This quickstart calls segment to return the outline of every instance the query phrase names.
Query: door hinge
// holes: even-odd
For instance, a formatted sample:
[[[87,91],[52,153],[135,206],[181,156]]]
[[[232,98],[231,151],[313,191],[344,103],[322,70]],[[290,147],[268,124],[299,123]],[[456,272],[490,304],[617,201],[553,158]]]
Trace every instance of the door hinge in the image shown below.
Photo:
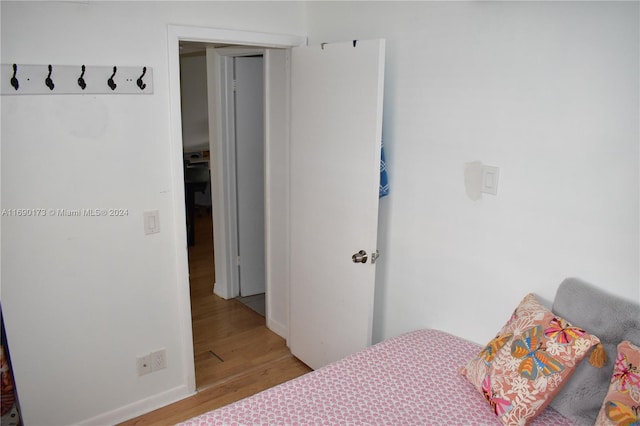
[[[232,81],[232,91],[235,93],[237,89],[237,81],[238,80],[234,79]]]
[[[240,266],[241,264],[241,257],[239,256],[237,256],[236,261],[237,266]]]

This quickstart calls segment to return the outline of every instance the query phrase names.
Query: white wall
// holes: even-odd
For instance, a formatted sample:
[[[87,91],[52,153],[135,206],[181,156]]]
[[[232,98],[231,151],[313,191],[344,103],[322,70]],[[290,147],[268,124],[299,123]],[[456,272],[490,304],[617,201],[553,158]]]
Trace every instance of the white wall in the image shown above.
[[[381,200],[380,257],[376,299],[375,336],[377,340],[419,327],[437,327],[481,343],[491,338],[526,292],[535,292],[550,301],[563,277],[577,276],[625,297],[639,300],[639,2],[315,2],[309,6],[309,43],[372,38],[387,38],[387,60],[383,133],[392,194]],[[476,160],[501,168],[498,196],[486,195],[477,203],[466,197],[463,174],[464,164]]]
[[[311,34],[312,42],[387,37],[385,136],[392,194],[381,201],[381,252],[375,331],[378,339],[423,326],[442,328],[480,342],[490,338],[525,293],[533,290],[549,300],[564,276],[580,276],[625,297],[638,299],[638,151],[639,3],[419,2],[319,2],[308,6],[300,2],[1,2],[1,63],[121,65],[148,65],[155,71],[153,96],[2,96],[1,157],[2,208],[129,208],[127,218],[2,218],[2,304],[26,424],[71,424],[99,418],[93,423],[113,423],[118,416],[184,394],[186,381],[178,307],[175,255],[187,242],[176,240],[170,187],[172,155],[169,122],[167,24],[205,26],[277,33]],[[502,167],[499,194],[476,203],[465,197],[463,163],[475,160]],[[135,356],[166,347],[169,369],[138,379],[135,369]],[[142,211],[159,209],[162,233],[146,237],[142,230]]]
[[[184,333],[178,301],[182,283],[176,267],[176,252],[186,254],[186,240],[177,240],[179,221],[173,216],[172,163],[182,158],[172,158],[168,81],[167,24],[192,25],[273,33],[306,34],[306,20],[303,3],[231,2],[1,2],[1,63],[92,65],[143,65],[154,68],[154,91],[153,95],[2,96],[2,117],[2,208],[125,208],[130,213],[125,217],[2,217],[2,304],[25,424],[38,425],[65,425],[86,422],[110,424],[156,405],[186,395],[189,371],[185,367]],[[136,357],[166,347],[168,369],[141,378],[136,375]],[[160,210],[160,233],[146,237],[143,232],[143,210]]]
[[[185,152],[192,151],[196,151],[209,150],[208,102],[207,91],[207,78],[206,57],[203,52],[201,55],[182,55],[180,59],[180,72],[182,119],[183,127],[182,125],[183,144]]]

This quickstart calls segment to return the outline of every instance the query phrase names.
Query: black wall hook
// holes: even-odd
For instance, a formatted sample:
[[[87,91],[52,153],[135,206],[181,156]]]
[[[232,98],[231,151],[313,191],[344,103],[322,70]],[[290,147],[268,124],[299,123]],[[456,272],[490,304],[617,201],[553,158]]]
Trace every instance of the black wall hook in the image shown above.
[[[355,48],[357,44],[357,41],[359,40],[353,40],[353,47]]]
[[[13,86],[15,90],[18,90],[19,88],[19,82],[17,78],[16,79],[17,69],[17,64],[14,63],[13,66],[13,75],[10,81],[12,88]]]
[[[85,65],[82,65],[81,68],[81,74],[79,78],[78,79],[78,85],[82,88],[80,89],[85,90],[87,86],[85,79],[84,81],[84,76],[86,69]]]
[[[108,80],[107,83],[111,90],[115,90],[117,86],[117,85],[114,80],[117,70],[117,68],[115,65],[113,68],[113,73]]]
[[[46,79],[45,80],[45,85],[51,90],[53,90],[55,86],[53,80],[51,79],[52,71],[52,65],[48,65],[48,75]]]
[[[143,71],[141,76],[137,79],[137,86],[142,90],[146,89],[146,85],[143,81],[143,77],[145,76],[147,69],[146,67],[143,67]]]

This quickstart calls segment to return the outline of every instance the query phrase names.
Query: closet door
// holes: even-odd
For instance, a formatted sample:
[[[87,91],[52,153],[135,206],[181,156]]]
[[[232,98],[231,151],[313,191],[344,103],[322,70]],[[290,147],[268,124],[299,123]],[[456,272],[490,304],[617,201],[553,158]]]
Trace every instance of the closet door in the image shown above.
[[[239,271],[239,291],[241,297],[265,293],[265,247],[264,142],[264,69],[262,56],[234,57],[235,107],[235,132],[237,204]]]
[[[362,41],[296,48],[292,49],[291,82],[291,192],[290,329],[288,342],[293,354],[314,369],[346,356],[371,344],[375,272],[372,256],[376,251],[378,211],[378,199],[385,45],[383,40]]]

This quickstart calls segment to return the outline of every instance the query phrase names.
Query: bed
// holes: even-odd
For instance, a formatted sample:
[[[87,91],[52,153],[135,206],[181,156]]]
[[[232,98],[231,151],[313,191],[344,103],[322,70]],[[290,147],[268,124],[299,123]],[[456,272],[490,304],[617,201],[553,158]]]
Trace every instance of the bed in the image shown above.
[[[348,424],[381,425],[481,425],[514,424],[514,420],[501,415],[506,411],[513,415],[519,407],[500,410],[491,393],[483,393],[479,383],[473,383],[473,374],[464,371],[474,365],[489,369],[507,350],[497,351],[498,356],[490,363],[481,357],[490,345],[484,347],[439,330],[425,329],[411,332],[389,339],[320,369],[245,399],[186,421],[182,425],[320,425]],[[535,404],[538,411],[534,416],[521,418],[517,423],[539,425],[556,425],[593,424],[607,392],[615,358],[615,346],[624,339],[640,344],[640,308],[633,302],[612,296],[580,280],[569,279],[560,284],[553,308],[561,310],[566,318],[588,324],[580,325],[593,335],[600,333],[599,338],[592,337],[592,343],[601,342],[610,355],[604,366],[596,368],[585,361],[576,360],[575,375],[571,370],[566,381],[554,391],[549,399]],[[552,387],[559,375],[551,374],[545,386]],[[522,328],[512,317],[504,327]],[[521,309],[531,309],[521,301],[513,316]],[[574,394],[562,394],[565,389]],[[523,346],[514,342],[513,347]],[[576,307],[577,300],[582,307]]]

